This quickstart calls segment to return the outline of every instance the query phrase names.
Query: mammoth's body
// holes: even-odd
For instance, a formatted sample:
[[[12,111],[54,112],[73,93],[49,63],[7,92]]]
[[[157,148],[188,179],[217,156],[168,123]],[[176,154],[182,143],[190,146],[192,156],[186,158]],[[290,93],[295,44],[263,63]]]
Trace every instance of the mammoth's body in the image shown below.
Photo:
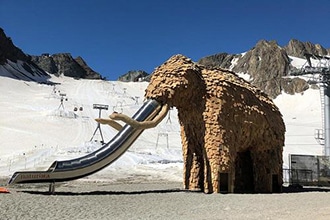
[[[181,129],[184,164],[184,188],[191,190],[202,190],[207,193],[226,191],[231,192],[265,192],[280,191],[282,183],[282,154],[284,143],[285,126],[283,122],[281,113],[269,98],[259,90],[229,71],[218,69],[207,69],[194,63],[189,59],[181,55],[175,55],[154,71],[144,97],[155,99],[161,103],[177,108]]]

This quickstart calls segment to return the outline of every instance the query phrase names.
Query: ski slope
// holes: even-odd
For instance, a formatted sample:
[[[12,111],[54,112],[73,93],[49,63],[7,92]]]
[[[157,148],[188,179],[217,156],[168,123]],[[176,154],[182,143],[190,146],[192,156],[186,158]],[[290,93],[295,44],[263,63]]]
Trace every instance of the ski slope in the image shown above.
[[[93,109],[93,104],[101,104],[108,105],[108,110],[101,110],[101,116],[106,117],[114,111],[121,112],[132,116],[142,104],[146,82],[133,82],[127,83],[115,81],[87,80],[82,79],[78,80],[62,76],[58,77],[53,76],[50,80],[54,85],[41,84],[31,81],[26,81],[10,78],[8,72],[0,66],[0,177],[9,178],[15,171],[34,170],[46,170],[54,160],[67,160],[85,155],[99,148],[101,139],[98,131],[92,140],[91,139],[97,125],[94,119],[98,117],[99,109]],[[181,142],[176,109],[172,109],[164,120],[156,128],[145,130],[128,151],[110,166],[99,172],[83,179],[98,181],[168,181],[182,181],[182,169]],[[294,95],[283,94],[277,97],[274,101],[279,108],[283,115],[286,126],[286,137],[283,157],[284,161],[283,167],[288,167],[288,154],[309,154],[322,155],[323,147],[314,138],[315,129],[322,129],[320,95],[318,89],[309,89],[303,93]],[[107,126],[101,126],[101,130],[106,143],[118,132]],[[303,60],[295,62],[302,65]]]

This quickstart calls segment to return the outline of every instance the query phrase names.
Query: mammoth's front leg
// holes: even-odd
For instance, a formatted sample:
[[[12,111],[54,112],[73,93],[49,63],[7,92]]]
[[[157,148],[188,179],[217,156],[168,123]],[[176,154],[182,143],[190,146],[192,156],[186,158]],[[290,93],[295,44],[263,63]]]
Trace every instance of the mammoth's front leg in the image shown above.
[[[232,173],[230,172],[230,168],[233,162],[230,155],[229,147],[224,143],[221,132],[219,130],[213,130],[213,129],[209,131],[208,135],[206,135],[205,140],[204,175],[205,175],[204,188],[204,193],[221,193],[219,192],[224,191],[231,192],[231,187]]]
[[[199,142],[194,135],[194,133],[189,131],[188,127],[181,127],[181,131],[182,145],[184,165],[183,171],[184,181],[184,188],[191,190],[203,190],[204,186],[203,163],[203,159],[202,146],[198,144]]]

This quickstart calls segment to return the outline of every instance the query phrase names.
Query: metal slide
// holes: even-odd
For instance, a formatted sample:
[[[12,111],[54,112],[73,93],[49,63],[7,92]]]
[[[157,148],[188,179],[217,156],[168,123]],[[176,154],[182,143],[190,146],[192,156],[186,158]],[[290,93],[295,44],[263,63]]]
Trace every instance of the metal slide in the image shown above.
[[[7,184],[28,183],[36,183],[47,182],[52,183],[72,180],[84,177],[92,174],[104,168],[109,165],[117,159],[129,148],[142,132],[144,130],[138,130],[128,125],[125,125],[112,140],[96,151],[82,157],[70,160],[60,161],[54,161],[47,171],[29,171],[15,172]],[[160,104],[156,101],[151,99],[146,101],[143,105],[135,114],[132,118],[138,121],[152,120],[158,113]]]

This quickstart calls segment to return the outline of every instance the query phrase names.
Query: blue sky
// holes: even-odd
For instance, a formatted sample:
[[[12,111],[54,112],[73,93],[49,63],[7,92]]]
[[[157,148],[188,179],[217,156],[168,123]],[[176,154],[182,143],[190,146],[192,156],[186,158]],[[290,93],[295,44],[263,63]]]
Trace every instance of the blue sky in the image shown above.
[[[202,57],[222,52],[233,53],[240,53],[249,50],[261,39],[270,40],[276,40],[280,46],[284,46],[293,38],[305,42],[319,43],[326,48],[330,48],[330,0],[238,0],[234,1],[224,0],[117,0],[68,0],[64,1],[44,0],[0,0],[0,25],[8,36],[12,38],[14,44],[28,54],[37,55],[44,53],[52,53],[70,52],[73,57],[82,56],[90,67],[110,80],[115,80],[121,75],[131,70],[144,70],[149,73],[173,55],[178,53],[186,55],[196,61]]]

